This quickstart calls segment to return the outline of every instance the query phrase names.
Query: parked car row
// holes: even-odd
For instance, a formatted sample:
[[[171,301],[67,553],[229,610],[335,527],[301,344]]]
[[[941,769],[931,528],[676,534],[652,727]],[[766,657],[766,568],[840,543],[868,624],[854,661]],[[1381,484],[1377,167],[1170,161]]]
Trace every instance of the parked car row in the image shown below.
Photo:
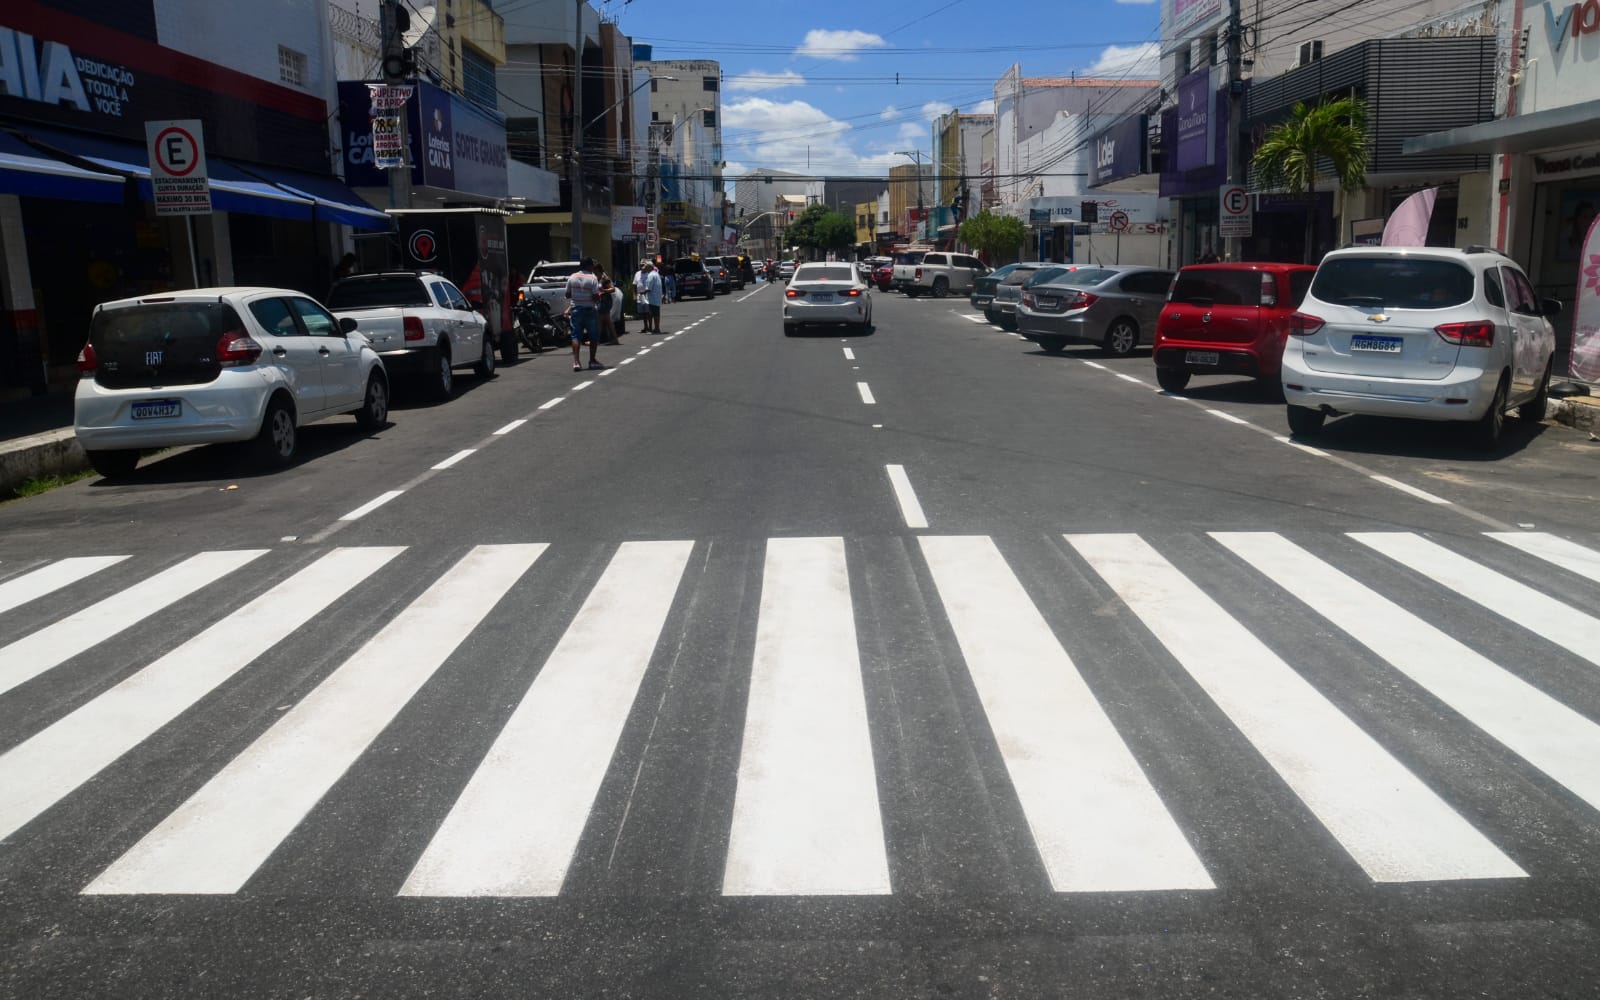
[[[1332,415],[1361,414],[1466,423],[1474,442],[1487,449],[1497,444],[1507,411],[1535,421],[1543,418],[1553,366],[1556,337],[1548,319],[1560,313],[1562,303],[1538,297],[1523,270],[1507,256],[1490,249],[1355,247],[1329,253],[1319,265],[1249,262],[1192,265],[1175,272],[1146,267],[1021,262],[978,278],[968,300],[992,321],[1057,354],[1070,343],[1094,343],[1111,356],[1125,356],[1141,345],[1150,345],[1158,383],[1165,392],[1184,391],[1194,375],[1242,375],[1256,380],[1286,401],[1288,425],[1294,434],[1311,435]]]

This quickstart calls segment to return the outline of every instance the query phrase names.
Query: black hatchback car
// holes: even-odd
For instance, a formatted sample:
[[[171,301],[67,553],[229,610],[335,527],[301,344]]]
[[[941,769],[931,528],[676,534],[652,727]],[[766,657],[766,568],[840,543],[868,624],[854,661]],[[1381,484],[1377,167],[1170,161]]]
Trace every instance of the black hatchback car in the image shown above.
[[[715,292],[712,276],[706,269],[701,261],[689,258],[679,258],[672,263],[676,286],[676,294],[679,299],[698,296],[708,299],[714,298]]]

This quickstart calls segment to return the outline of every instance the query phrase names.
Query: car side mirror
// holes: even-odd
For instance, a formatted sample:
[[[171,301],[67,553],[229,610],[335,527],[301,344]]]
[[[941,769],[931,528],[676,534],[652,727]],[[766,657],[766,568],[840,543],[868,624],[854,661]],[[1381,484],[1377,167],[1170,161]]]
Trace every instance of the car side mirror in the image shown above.
[[[347,334],[356,331],[358,327],[358,323],[356,319],[352,317],[343,317],[339,319],[339,328],[341,332]]]
[[[1552,298],[1546,298],[1541,300],[1540,315],[1552,318],[1560,315],[1563,309],[1563,303],[1559,300]]]

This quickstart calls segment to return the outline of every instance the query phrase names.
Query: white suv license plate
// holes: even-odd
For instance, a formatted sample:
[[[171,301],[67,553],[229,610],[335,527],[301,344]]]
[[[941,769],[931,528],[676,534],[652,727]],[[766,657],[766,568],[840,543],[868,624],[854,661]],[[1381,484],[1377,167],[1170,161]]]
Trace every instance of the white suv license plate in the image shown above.
[[[1357,351],[1381,353],[1402,353],[1403,345],[1403,338],[1365,335],[1354,335],[1350,344],[1351,351]]]
[[[1186,363],[1199,365],[1216,366],[1219,362],[1219,353],[1211,351],[1187,351],[1185,357]]]
[[[136,420],[149,419],[174,418],[181,416],[181,400],[153,400],[133,403],[131,409],[132,418]]]

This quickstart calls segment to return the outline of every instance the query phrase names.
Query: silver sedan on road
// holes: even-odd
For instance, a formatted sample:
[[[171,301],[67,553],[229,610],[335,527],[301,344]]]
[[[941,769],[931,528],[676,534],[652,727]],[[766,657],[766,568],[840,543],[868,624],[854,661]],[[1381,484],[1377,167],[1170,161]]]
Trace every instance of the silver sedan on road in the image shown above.
[[[798,266],[784,293],[783,318],[785,336],[794,336],[805,326],[842,324],[855,326],[864,332],[872,329],[872,303],[868,285],[860,276],[853,264],[844,262],[809,262]]]
[[[1018,330],[1024,338],[1038,343],[1051,353],[1061,352],[1069,342],[1098,343],[1109,356],[1126,356],[1141,344],[1152,344],[1157,321],[1167,298],[1174,272],[1155,268],[1128,266],[1092,266],[1080,268],[1022,288],[1017,313]]]

